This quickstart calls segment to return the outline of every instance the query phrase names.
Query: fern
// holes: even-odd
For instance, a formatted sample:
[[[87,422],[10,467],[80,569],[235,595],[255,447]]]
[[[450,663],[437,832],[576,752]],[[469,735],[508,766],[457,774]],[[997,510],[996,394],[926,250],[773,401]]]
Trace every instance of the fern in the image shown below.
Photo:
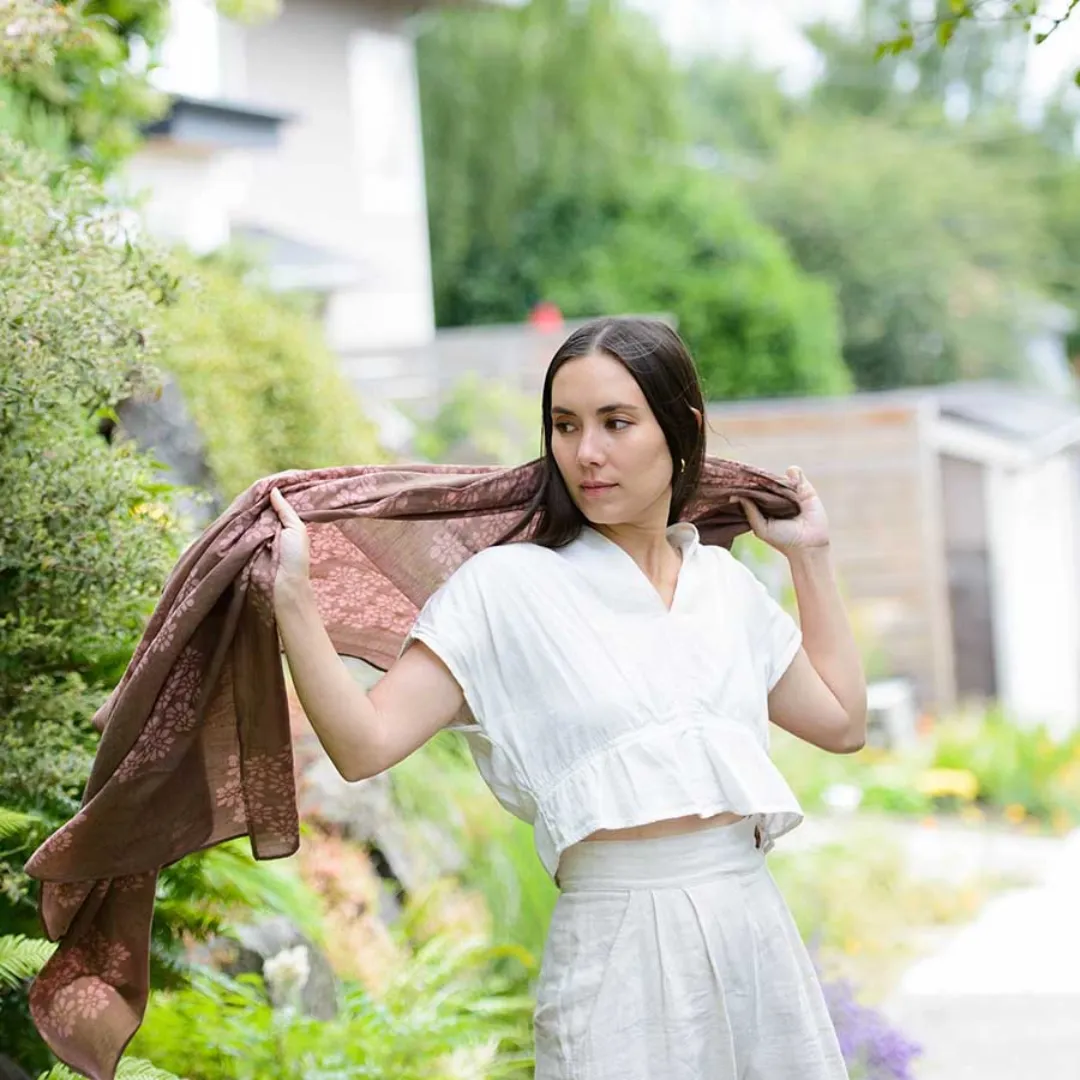
[[[8,807],[0,806],[0,841],[27,833],[42,823],[37,816],[16,811]]]
[[[0,986],[15,987],[38,972],[55,950],[56,945],[43,939],[32,939],[19,935],[0,936]]]
[[[149,1062],[141,1059],[131,1058],[124,1058],[119,1063],[116,1075],[117,1080],[179,1080],[174,1074],[158,1068]],[[83,1080],[82,1076],[74,1072],[62,1064],[58,1064],[47,1073],[41,1075],[38,1080]]]

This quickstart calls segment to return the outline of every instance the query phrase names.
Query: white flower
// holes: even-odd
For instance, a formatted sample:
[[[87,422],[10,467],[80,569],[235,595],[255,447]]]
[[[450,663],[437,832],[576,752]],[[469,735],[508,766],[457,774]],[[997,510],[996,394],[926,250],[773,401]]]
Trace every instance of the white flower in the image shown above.
[[[263,976],[270,988],[272,995],[282,1000],[287,1000],[301,991],[306,984],[310,975],[310,965],[309,952],[306,945],[300,944],[292,948],[285,949],[265,961],[263,967]]]
[[[440,1076],[447,1080],[482,1080],[487,1076],[496,1056],[498,1046],[497,1042],[489,1042],[476,1045],[456,1048],[441,1060]]]
[[[863,793],[859,787],[849,784],[835,783],[826,788],[822,795],[822,801],[831,809],[843,812],[852,812],[862,803]]]

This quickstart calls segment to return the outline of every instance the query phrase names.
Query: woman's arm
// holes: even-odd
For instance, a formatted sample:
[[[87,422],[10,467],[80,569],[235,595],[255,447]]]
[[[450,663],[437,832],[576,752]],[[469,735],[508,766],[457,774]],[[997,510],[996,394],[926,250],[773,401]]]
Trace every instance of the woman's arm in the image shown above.
[[[462,690],[444,663],[424,643],[414,642],[369,692],[365,692],[338,655],[320,617],[309,576],[309,547],[306,528],[296,512],[276,489],[270,499],[282,522],[281,557],[274,588],[274,605],[278,628],[297,695],[318,738],[341,775],[351,781],[372,777],[397,763],[426,742],[456,715],[464,703]]]
[[[865,744],[867,713],[865,678],[860,654],[837,586],[830,548],[826,545],[789,551],[788,556],[797,600],[803,644],[790,666],[775,684],[769,696],[769,720],[798,737],[831,752],[847,753],[859,750]]]
[[[800,515],[791,519],[766,519],[752,502],[740,500],[754,533],[788,558],[796,594],[803,645],[769,694],[769,719],[791,733],[819,747],[837,753],[855,752],[865,744],[867,714],[866,687],[861,658],[836,582],[824,506],[800,469],[793,467],[787,473],[796,484],[796,495],[800,504]]]

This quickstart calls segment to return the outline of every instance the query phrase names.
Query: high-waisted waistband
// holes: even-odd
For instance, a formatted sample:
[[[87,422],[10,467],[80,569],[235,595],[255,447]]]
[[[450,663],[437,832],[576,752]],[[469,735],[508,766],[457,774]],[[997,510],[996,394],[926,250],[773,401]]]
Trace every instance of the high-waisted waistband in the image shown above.
[[[723,875],[753,871],[764,865],[764,855],[755,843],[756,816],[751,816],[731,824],[714,826],[690,832],[640,839],[580,841],[563,851],[558,866],[558,883],[562,892],[613,889],[678,887],[704,882]]]

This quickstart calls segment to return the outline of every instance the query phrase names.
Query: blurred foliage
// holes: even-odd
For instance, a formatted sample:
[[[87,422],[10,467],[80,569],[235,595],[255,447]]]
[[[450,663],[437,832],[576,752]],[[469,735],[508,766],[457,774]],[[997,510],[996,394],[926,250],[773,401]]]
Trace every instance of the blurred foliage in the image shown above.
[[[456,940],[445,934],[423,945],[391,987],[376,996],[359,984],[347,985],[342,1013],[332,1021],[317,1021],[290,1009],[272,1009],[261,977],[248,975],[234,979],[209,971],[195,972],[190,988],[154,994],[143,1025],[131,1043],[131,1053],[146,1057],[181,1075],[218,1080],[259,1080],[270,1075],[285,1080],[329,1080],[345,1076],[395,1077],[404,1080],[486,1080],[497,1077],[524,1079],[533,1058],[521,1045],[527,1043],[533,1001],[527,996],[507,994],[490,965],[507,952],[480,940]]]
[[[168,0],[97,0],[51,4],[33,0],[0,0],[0,102],[22,120],[49,127],[49,143],[60,143],[71,158],[90,165],[99,175],[114,169],[138,147],[141,126],[162,116],[168,106],[168,97],[152,87],[147,76],[167,29],[169,14]],[[229,0],[220,7],[228,17],[254,22],[277,14],[277,0]]]
[[[1003,810],[1013,821],[1028,817],[1063,828],[1080,824],[1080,729],[1061,739],[1054,739],[1043,726],[1025,727],[1012,722],[1000,708],[993,708],[985,716],[969,715],[938,726],[932,765],[940,769],[966,770],[975,778],[980,803]]]
[[[986,879],[954,883],[921,879],[911,874],[902,848],[866,823],[843,838],[805,849],[789,850],[780,845],[769,855],[769,868],[787,902],[803,939],[812,945],[823,970],[830,978],[853,978],[869,1001],[879,1001],[888,995],[901,969],[914,958],[914,931],[956,923],[973,917],[987,897],[1006,882]]]
[[[512,942],[538,958],[542,953],[548,924],[559,892],[536,854],[532,827],[507,812],[495,799],[473,763],[464,736],[445,730],[390,771],[396,805],[407,820],[434,822],[449,833],[462,855],[459,877],[464,887],[477,890],[483,897],[492,921],[492,939],[497,942]]]
[[[1080,252],[1076,207],[1075,100],[1054,94],[1034,128],[1022,125],[1017,107],[1023,78],[1024,44],[1002,23],[969,28],[964,44],[875,60],[875,44],[913,6],[906,0],[864,0],[851,27],[820,24],[807,31],[823,62],[822,75],[802,98],[783,93],[776,74],[706,56],[680,71],[648,28],[612,3],[536,0],[509,10],[429,14],[418,42],[437,313],[441,325],[520,320],[538,300],[555,300],[571,317],[632,311],[671,314],[696,352],[711,396],[815,393],[938,383],[969,377],[1027,378],[1026,342],[1044,317],[1041,299],[1054,296],[1080,311],[1076,267]],[[555,43],[575,42],[571,58]]]
[[[536,0],[519,6],[427,15],[417,41],[436,308],[440,326],[521,318],[542,295],[540,277],[551,265],[520,240],[552,229],[551,250],[571,255],[575,231],[603,213],[604,200],[627,191],[660,160],[676,158],[681,151],[678,80],[664,44],[646,18],[622,10],[614,0]]]
[[[537,300],[554,300],[569,317],[626,312],[671,314],[695,351],[709,394],[734,397],[762,394],[842,392],[851,385],[839,356],[837,314],[829,287],[801,273],[775,235],[752,218],[729,180],[691,169],[683,119],[687,108],[681,79],[652,26],[608,1],[535,0],[521,7],[477,13],[444,12],[429,18],[418,44],[437,316],[441,326],[523,318]]]
[[[513,465],[539,456],[541,428],[533,401],[502,383],[482,379],[474,372],[468,372],[453,385],[434,416],[426,420],[415,417],[416,431],[412,445],[416,452],[427,461],[464,463],[475,462]],[[534,433],[531,438],[524,435],[528,430]]]
[[[125,1057],[118,1063],[115,1080],[179,1080],[174,1074],[158,1068],[149,1062],[136,1058]],[[38,1080],[82,1080],[81,1074],[76,1073],[61,1064],[57,1064],[47,1073],[42,1075]]]
[[[151,969],[153,986],[175,988],[185,985],[190,971],[185,948],[192,941],[205,941],[217,935],[229,937],[237,923],[272,914],[285,916],[314,944],[325,945],[326,933],[315,893],[306,886],[292,861],[255,861],[247,838],[239,838],[192,854],[164,869],[158,880],[151,936]]]
[[[641,185],[612,216],[610,228],[575,259],[560,260],[554,250],[545,293],[571,318],[602,312],[668,312],[675,316],[680,333],[694,354],[707,397],[724,399],[785,394],[841,393],[851,388],[851,378],[840,359],[838,316],[828,285],[799,272],[778,237],[754,219],[730,183],[686,169],[671,169],[648,187]]]
[[[870,746],[852,756],[827,755],[777,729],[771,736],[772,755],[804,806],[810,809],[828,808],[838,790],[857,791],[860,809],[924,817],[933,814],[956,815],[969,824],[991,821],[1063,832],[1080,824],[1080,731],[1061,739],[1053,738],[1043,726],[1022,726],[996,708],[941,718],[909,748],[891,750]]]
[[[704,166],[735,177],[755,211],[784,237],[802,268],[831,283],[840,304],[844,358],[860,388],[882,388],[988,376],[1023,377],[1025,335],[1040,319],[1039,299],[1051,295],[1075,305],[1075,204],[1067,201],[1079,171],[1071,146],[1076,107],[1060,95],[1052,97],[1037,128],[1023,127],[1018,112],[1023,56],[1007,29],[989,27],[947,55],[936,49],[924,55],[874,60],[874,43],[907,0],[864,0],[852,25],[821,24],[807,31],[822,61],[822,72],[809,92],[798,98],[783,94],[775,74],[703,59],[688,69],[691,139]]]
[[[274,293],[260,283],[258,268],[236,252],[224,251],[199,260],[189,257],[177,261],[185,276],[174,303],[163,314],[162,367],[174,376],[204,440],[208,462],[222,494],[229,500],[262,476],[281,471],[385,460],[375,433],[305,297]]]
[[[955,144],[887,126],[876,120],[835,115],[809,118],[787,129],[767,168],[748,189],[761,215],[786,237],[801,265],[835,283],[844,319],[844,358],[861,388],[930,384],[962,378],[1017,375],[1024,359],[1019,332],[1034,286],[1043,236],[1038,202],[1030,187],[1007,183],[1006,177]]]
[[[902,121],[914,101],[945,106],[965,116],[996,114],[1014,109],[1021,95],[1029,46],[1013,18],[972,18],[976,6],[987,16],[992,5],[938,0],[859,0],[853,7],[853,20],[847,28],[823,22],[809,28],[809,38],[827,58],[827,71],[815,88],[815,99],[823,113],[831,109],[870,115],[889,115]],[[903,49],[881,48],[882,43],[903,23],[928,31],[927,47]],[[934,25],[967,19],[965,34],[944,50],[928,39]],[[1001,13],[1008,5],[1008,0],[997,7]]]
[[[937,0],[928,14],[926,5],[910,0],[892,0],[889,12],[891,20],[881,27],[877,56],[903,56],[913,51],[923,64],[929,62],[939,69],[948,71],[963,67],[965,57],[975,50],[989,37],[999,42],[1040,45],[1054,35],[1073,16],[1076,6],[1074,2],[1054,3],[1044,0],[1005,0],[997,4],[988,4],[979,0]],[[1080,84],[1080,71],[1074,78]]]

